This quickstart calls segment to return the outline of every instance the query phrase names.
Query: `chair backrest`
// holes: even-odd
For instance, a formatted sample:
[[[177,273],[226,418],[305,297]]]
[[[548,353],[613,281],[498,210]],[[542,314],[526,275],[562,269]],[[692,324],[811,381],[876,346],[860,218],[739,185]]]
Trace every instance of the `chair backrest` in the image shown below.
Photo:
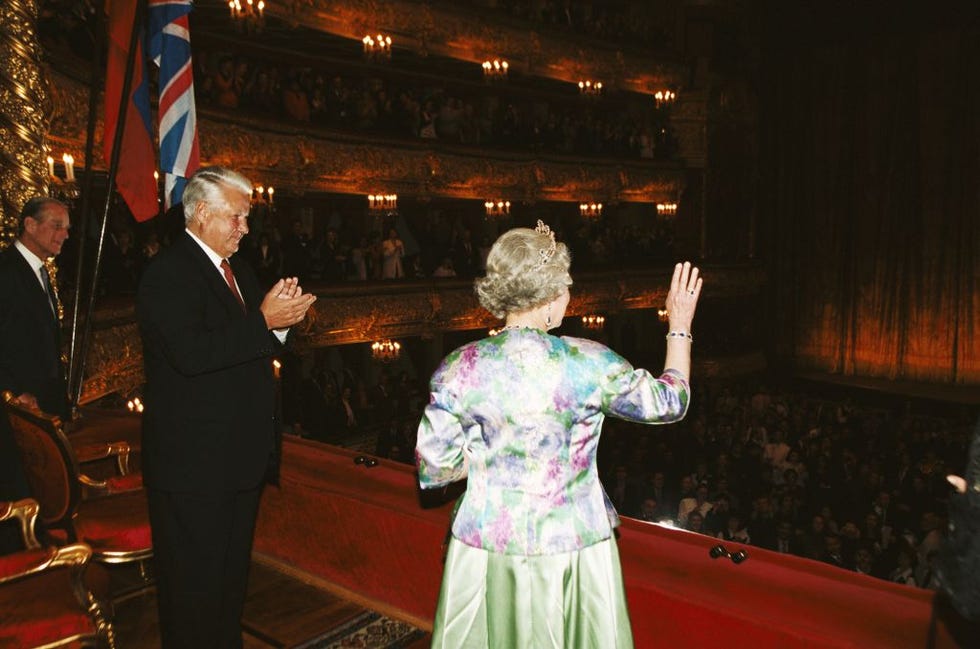
[[[15,441],[20,453],[32,496],[40,504],[40,519],[47,529],[64,530],[67,542],[78,541],[72,521],[82,497],[78,464],[74,451],[64,433],[60,419],[56,416],[29,410],[16,403],[12,392],[4,391],[3,396],[3,406],[8,417]]]

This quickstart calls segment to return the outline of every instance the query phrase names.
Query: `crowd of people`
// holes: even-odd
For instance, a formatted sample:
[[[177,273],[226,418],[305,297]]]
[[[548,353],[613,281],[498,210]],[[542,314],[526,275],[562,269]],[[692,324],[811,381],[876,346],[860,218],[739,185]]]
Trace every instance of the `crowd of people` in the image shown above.
[[[498,86],[446,87],[439,85],[422,86],[378,77],[365,77],[260,61],[245,55],[196,53],[196,89],[198,104],[347,131],[411,139],[426,139],[455,144],[574,155],[669,160],[677,156],[677,143],[670,125],[667,108],[656,109],[650,100],[619,103],[575,97],[575,101],[562,101],[503,91]]]
[[[458,212],[438,210],[365,218],[350,218],[336,209],[307,221],[292,217],[294,210],[269,211],[266,207],[253,208],[249,234],[242,239],[242,256],[250,262],[263,285],[269,285],[282,276],[296,276],[303,282],[327,282],[438,278],[473,278],[482,273],[491,240],[502,225]],[[668,262],[673,258],[674,228],[670,220],[651,220],[645,224],[619,222],[613,216],[600,219],[567,219],[568,227],[561,231],[561,237],[570,246],[577,269],[600,270],[610,267],[635,267]],[[119,217],[108,230],[104,248],[101,290],[108,295],[132,295],[147,264],[181,232],[183,222],[136,224]],[[71,241],[66,268],[72,267],[70,258],[78,241]]]
[[[928,588],[935,587],[934,561],[946,524],[947,473],[961,472],[973,420],[966,414],[915,414],[896,398],[893,404],[865,403],[801,386],[745,389],[741,383],[694,385],[691,413],[681,424],[650,428],[607,418],[598,456],[601,479],[608,495],[621,514],[716,537],[723,540],[809,558],[895,582]],[[335,374],[321,367],[304,380],[305,387],[291,405],[296,413],[293,433],[342,445],[377,439],[374,451],[380,456],[412,464],[419,416],[428,399],[424,377],[412,377],[406,372],[381,372],[377,385],[371,386],[350,369]],[[311,409],[302,403],[308,399],[317,404]]]
[[[739,391],[735,386],[695,392],[696,408],[681,426],[645,431],[609,422],[599,458],[607,491],[622,513],[653,522],[664,522],[688,530],[812,559],[907,585],[936,587],[934,563],[946,523],[947,473],[961,471],[973,419],[965,416],[918,416],[900,407],[867,406],[792,389]]]

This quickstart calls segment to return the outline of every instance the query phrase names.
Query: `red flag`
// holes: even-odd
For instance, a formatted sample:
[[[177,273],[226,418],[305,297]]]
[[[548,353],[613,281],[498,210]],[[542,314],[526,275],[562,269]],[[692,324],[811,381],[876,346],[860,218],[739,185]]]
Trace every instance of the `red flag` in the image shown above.
[[[137,221],[146,221],[158,213],[157,183],[153,175],[155,168],[154,146],[151,138],[152,128],[146,70],[141,39],[137,44],[130,95],[126,104],[126,116],[116,180],[116,186]],[[103,150],[106,163],[110,164],[126,67],[128,49],[135,18],[136,0],[112,0],[108,8],[108,35],[109,39],[105,91],[105,124]]]

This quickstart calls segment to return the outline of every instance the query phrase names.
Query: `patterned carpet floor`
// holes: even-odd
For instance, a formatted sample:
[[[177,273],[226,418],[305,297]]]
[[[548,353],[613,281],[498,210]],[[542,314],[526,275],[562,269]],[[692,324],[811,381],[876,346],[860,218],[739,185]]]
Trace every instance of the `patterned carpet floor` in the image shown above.
[[[428,649],[431,639],[428,633],[409,624],[393,619],[349,601],[262,564],[253,562],[243,624],[245,649]],[[157,616],[155,589],[151,588],[116,600],[114,621],[119,649],[159,649],[160,637]],[[128,566],[109,574],[114,593],[139,583],[138,575]]]
[[[424,632],[403,622],[391,619],[371,611],[365,611],[342,626],[331,630],[320,637],[300,645],[295,649],[405,649],[425,636]]]

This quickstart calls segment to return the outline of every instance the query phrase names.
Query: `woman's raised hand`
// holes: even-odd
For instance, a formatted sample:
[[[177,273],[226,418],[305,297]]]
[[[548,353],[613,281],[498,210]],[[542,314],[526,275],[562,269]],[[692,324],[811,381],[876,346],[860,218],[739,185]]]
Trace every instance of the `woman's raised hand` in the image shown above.
[[[670,331],[691,332],[692,323],[702,286],[702,279],[699,275],[699,270],[688,262],[676,263],[666,301],[666,308],[668,312]]]

